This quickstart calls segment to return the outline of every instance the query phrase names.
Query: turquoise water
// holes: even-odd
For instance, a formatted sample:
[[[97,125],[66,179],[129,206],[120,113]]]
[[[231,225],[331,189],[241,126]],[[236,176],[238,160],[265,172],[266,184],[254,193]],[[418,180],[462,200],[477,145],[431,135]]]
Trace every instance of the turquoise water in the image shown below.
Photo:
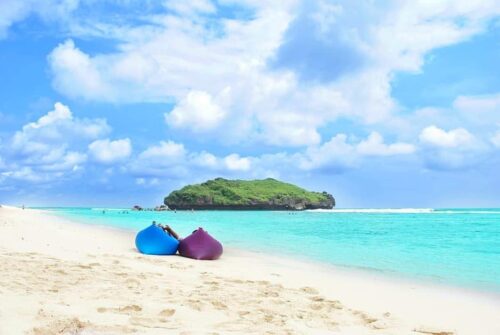
[[[309,259],[336,265],[376,270],[394,274],[489,290],[500,291],[500,209],[447,209],[349,210],[290,212],[258,211],[138,212],[108,209],[78,208],[56,208],[51,210],[58,214],[86,223],[113,226],[137,231],[149,225],[153,220],[169,224],[183,237],[199,226],[203,226],[224,244],[249,250]]]

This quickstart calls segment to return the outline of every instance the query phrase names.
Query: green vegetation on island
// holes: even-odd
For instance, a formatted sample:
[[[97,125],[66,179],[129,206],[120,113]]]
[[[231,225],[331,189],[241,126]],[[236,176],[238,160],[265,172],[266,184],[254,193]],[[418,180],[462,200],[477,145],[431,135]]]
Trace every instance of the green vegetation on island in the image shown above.
[[[335,206],[335,201],[332,195],[325,192],[311,192],[297,186],[270,178],[262,180],[229,180],[221,178],[217,178],[200,184],[190,185],[186,186],[179,190],[173,191],[165,198],[164,202],[169,208],[174,210],[207,209],[230,210],[293,210],[316,209],[329,209]]]

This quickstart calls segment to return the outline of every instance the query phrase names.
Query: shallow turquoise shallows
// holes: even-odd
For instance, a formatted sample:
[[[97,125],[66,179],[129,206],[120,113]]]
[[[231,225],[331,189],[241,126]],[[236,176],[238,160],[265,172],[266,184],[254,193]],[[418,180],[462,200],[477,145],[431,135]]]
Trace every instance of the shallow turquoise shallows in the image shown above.
[[[382,271],[386,273],[478,288],[500,292],[500,209],[457,209],[343,210],[294,212],[244,211],[152,212],[135,212],[117,209],[63,208],[52,209],[55,213],[89,224],[101,224],[138,231],[155,221],[169,224],[184,237],[199,227],[203,227],[226,246],[323,262],[336,265]]]

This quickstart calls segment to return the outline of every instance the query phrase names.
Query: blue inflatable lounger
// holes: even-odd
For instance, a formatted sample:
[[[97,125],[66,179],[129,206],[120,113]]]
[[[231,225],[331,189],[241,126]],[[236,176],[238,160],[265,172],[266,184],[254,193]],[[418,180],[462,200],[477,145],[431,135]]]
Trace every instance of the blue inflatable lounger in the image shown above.
[[[171,255],[176,254],[179,245],[179,241],[172,237],[161,228],[153,223],[153,224],[138,233],[135,240],[136,246],[139,251],[144,254],[155,255]]]

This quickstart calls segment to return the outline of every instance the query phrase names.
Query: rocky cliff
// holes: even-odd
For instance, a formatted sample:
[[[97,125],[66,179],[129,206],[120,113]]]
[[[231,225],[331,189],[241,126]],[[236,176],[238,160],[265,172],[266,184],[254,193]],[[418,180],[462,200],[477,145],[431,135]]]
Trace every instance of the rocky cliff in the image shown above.
[[[189,185],[179,190],[174,191],[165,198],[164,203],[173,210],[288,210],[323,209],[332,209],[335,205],[335,200],[332,195],[325,192],[311,192],[294,185],[286,183],[270,178],[262,180],[253,180],[249,181],[241,180],[227,180],[222,178],[218,178],[201,184]]]

